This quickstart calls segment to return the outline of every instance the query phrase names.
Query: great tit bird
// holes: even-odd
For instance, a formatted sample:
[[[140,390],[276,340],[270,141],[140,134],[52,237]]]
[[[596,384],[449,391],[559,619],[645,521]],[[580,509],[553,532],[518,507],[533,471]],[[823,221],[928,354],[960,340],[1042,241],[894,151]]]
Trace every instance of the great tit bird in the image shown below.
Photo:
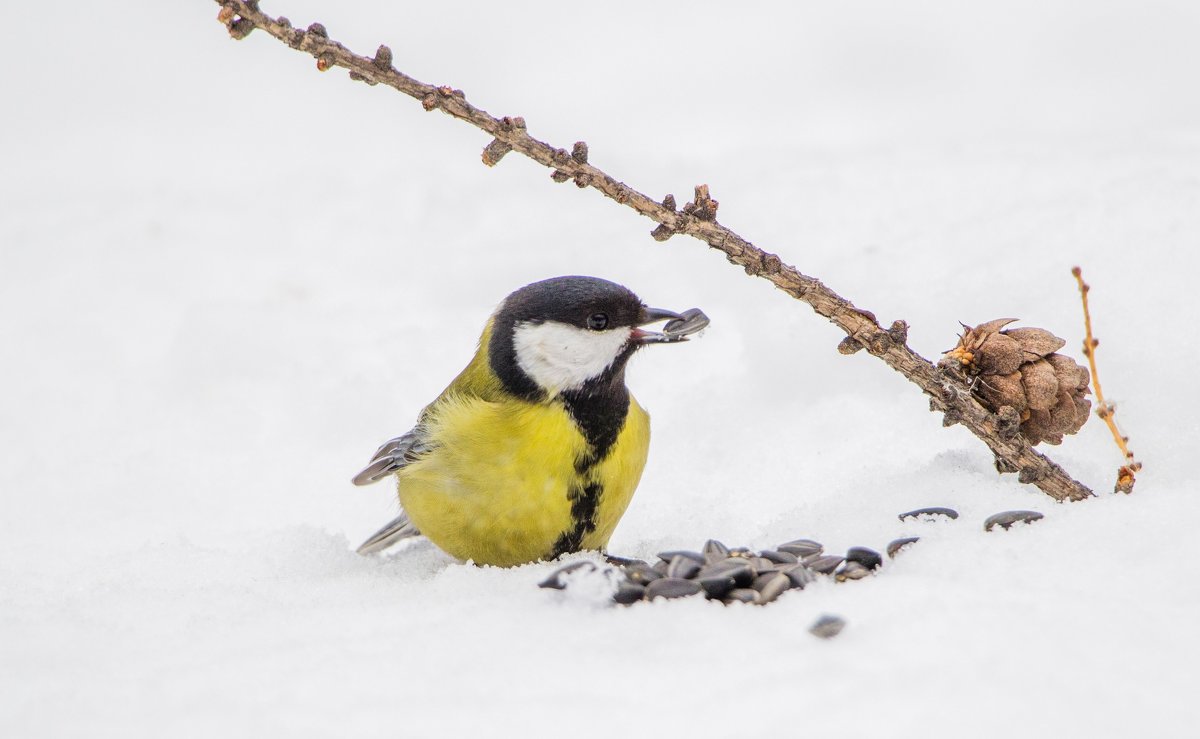
[[[624,380],[627,361],[643,345],[682,342],[709,322],[698,308],[679,313],[645,306],[631,290],[595,277],[566,276],[532,283],[509,295],[489,318],[472,361],[435,400],[421,411],[414,429],[383,444],[352,483],[362,486],[395,475],[402,513],[359,547],[359,553],[377,552],[419,532],[455,558],[499,566],[510,566],[586,549],[603,550],[631,499],[646,462],[650,435],[648,415],[627,390]],[[639,328],[668,319],[661,333]]]

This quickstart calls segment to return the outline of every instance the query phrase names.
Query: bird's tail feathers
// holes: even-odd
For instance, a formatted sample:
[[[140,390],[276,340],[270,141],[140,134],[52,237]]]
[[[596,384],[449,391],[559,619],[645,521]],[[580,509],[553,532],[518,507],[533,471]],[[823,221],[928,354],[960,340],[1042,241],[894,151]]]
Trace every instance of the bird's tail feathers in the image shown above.
[[[361,555],[373,554],[384,550],[405,539],[420,535],[419,531],[404,512],[394,519],[370,537],[357,549],[357,553]]]

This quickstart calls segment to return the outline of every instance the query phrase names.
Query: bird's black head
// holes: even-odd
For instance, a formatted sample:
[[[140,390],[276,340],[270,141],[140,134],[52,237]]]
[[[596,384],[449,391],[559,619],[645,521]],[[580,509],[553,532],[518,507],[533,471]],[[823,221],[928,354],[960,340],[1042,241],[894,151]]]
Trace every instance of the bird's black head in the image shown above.
[[[646,307],[632,291],[618,284],[594,277],[567,276],[548,279],[525,286],[507,297],[495,313],[491,340],[488,349],[491,366],[509,391],[519,396],[533,399],[580,389],[591,382],[622,383],[625,363],[639,346],[661,340],[662,335],[637,328],[649,323],[680,317],[672,312]]]

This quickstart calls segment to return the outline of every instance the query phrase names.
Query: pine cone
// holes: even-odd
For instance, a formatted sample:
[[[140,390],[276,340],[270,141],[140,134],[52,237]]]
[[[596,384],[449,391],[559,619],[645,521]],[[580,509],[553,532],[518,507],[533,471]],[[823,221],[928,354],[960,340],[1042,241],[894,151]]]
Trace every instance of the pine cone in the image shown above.
[[[1001,330],[1016,319],[998,319],[972,327],[965,326],[958,345],[944,356],[939,365],[960,368],[976,378],[972,393],[994,414],[1003,406],[1011,406],[1020,416],[1020,432],[1033,445],[1043,442],[1056,445],[1061,443],[1063,435],[1076,433],[1090,416],[1091,403],[1085,396],[1089,394],[1090,373],[1069,357],[1056,353],[1066,342],[1043,329],[1030,327]]]

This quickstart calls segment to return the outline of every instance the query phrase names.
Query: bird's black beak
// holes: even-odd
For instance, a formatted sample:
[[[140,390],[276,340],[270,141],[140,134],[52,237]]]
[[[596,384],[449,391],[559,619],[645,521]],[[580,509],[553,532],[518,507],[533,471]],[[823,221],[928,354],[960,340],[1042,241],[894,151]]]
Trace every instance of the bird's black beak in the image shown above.
[[[635,327],[631,334],[633,342],[641,345],[657,343],[674,343],[687,340],[688,336],[701,330],[708,325],[709,319],[703,312],[695,308],[686,310],[682,314],[663,309],[643,307],[637,325],[641,326],[667,320],[662,332],[648,331]]]

